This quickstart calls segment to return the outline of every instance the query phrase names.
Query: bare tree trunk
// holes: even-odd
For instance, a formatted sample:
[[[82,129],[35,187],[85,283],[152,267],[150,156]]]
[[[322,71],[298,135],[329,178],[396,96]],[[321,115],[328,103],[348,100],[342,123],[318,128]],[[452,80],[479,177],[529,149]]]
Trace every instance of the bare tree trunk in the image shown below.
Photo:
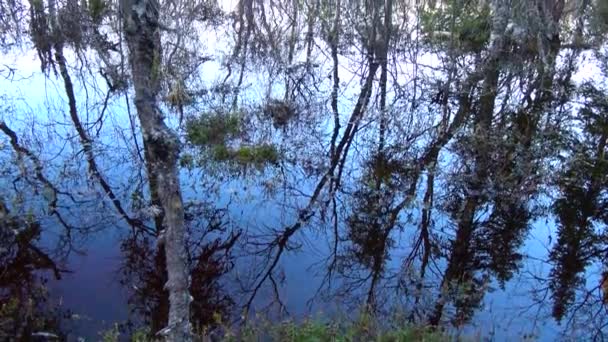
[[[124,30],[129,50],[129,56],[135,92],[135,103],[143,133],[144,148],[146,152],[148,174],[151,186],[157,186],[152,192],[156,191],[163,213],[163,225],[164,231],[159,238],[165,247],[168,281],[165,286],[169,293],[169,309],[168,326],[160,332],[170,341],[192,341],[192,330],[190,322],[190,310],[191,296],[189,292],[189,275],[185,239],[184,212],[177,163],[179,152],[179,138],[164,122],[164,118],[157,104],[157,98],[160,86],[159,77],[161,49],[159,26],[159,3],[155,0],[121,0]]]

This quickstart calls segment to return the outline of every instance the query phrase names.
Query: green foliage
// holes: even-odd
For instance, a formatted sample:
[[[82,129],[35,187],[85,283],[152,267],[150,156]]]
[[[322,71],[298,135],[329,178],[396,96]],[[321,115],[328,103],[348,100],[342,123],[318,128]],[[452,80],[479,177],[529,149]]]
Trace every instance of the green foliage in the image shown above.
[[[373,315],[363,312],[354,320],[338,319],[329,321],[318,319],[307,319],[300,323],[292,321],[274,322],[264,318],[257,318],[253,321],[238,327],[230,326],[219,317],[214,317],[216,324],[213,335],[215,341],[238,342],[278,341],[285,342],[344,342],[367,341],[390,342],[434,342],[451,341],[456,340],[444,332],[423,326],[414,326],[406,323],[400,324],[396,323],[394,319],[385,319],[381,321]],[[136,333],[131,336],[131,341],[136,342],[152,341],[147,333],[140,334]],[[196,335],[206,340],[204,336],[209,332],[208,327],[201,330],[196,330]],[[390,326],[386,325],[387,320],[395,324]],[[109,331],[110,337],[113,332]]]
[[[105,342],[118,342],[120,337],[119,327],[116,323],[113,327],[101,333],[102,341]]]
[[[244,165],[253,164],[259,166],[270,164],[278,164],[280,157],[280,153],[274,145],[266,143],[245,145],[233,147],[234,143],[233,141],[240,136],[243,128],[241,114],[237,113],[213,113],[215,114],[204,115],[197,119],[190,120],[186,126],[187,138],[190,143],[196,146],[201,147],[207,152],[207,155],[212,161],[233,163],[239,165]],[[191,155],[184,155],[180,161],[182,167],[188,167],[193,165],[194,159]]]
[[[114,324],[112,327],[106,330],[99,333],[101,337],[101,341],[106,342],[116,342],[126,340],[123,338],[121,338],[121,334],[120,329],[118,324]],[[149,342],[156,341],[149,337],[149,333],[146,331],[141,329],[137,329],[130,337],[129,341],[134,342]]]
[[[219,161],[231,161],[240,164],[253,164],[257,165],[270,164],[277,164],[279,160],[280,155],[275,146],[268,144],[260,144],[262,145],[243,146],[233,149],[231,149],[223,145],[217,145],[213,147],[211,155],[214,160]]]
[[[88,3],[88,8],[89,14],[91,17],[94,23],[100,23],[104,15],[108,9],[108,5],[105,0],[89,0]]]
[[[235,160],[240,163],[253,163],[255,164],[266,163],[277,164],[279,157],[279,153],[273,145],[263,144],[258,146],[247,146],[241,147],[235,151]]]
[[[449,47],[453,38],[455,47],[465,52],[479,52],[484,48],[488,41],[490,36],[491,26],[490,11],[488,5],[481,5],[479,1],[470,1],[463,3],[457,0],[452,0],[447,2],[447,6],[434,10],[424,10],[421,17],[422,27],[426,42],[431,45],[437,45],[443,48]]]
[[[237,113],[230,113],[226,114],[222,113],[214,113],[210,114],[203,114],[200,118],[189,120],[186,125],[186,130],[188,141],[193,144],[199,146],[223,145],[230,139],[237,137],[241,131],[241,115]]]
[[[391,342],[422,341],[432,342],[447,341],[451,340],[446,334],[423,327],[402,326],[390,329],[380,329],[375,327],[376,323],[371,317],[362,317],[353,322],[327,322],[308,320],[298,324],[290,321],[276,324],[262,323],[255,326],[248,325],[236,336],[232,334],[225,337],[223,341],[274,341],[297,342],[343,342],[366,341]]]
[[[232,151],[225,145],[216,145],[212,147],[211,152],[212,159],[213,159],[217,161],[226,161],[232,159]]]
[[[331,341],[336,340],[337,334],[335,327],[308,321],[300,325],[290,322],[282,324],[276,327],[276,331],[274,333],[275,340],[299,342],[312,341]]]
[[[144,342],[148,341],[148,337],[149,333],[144,330],[137,330],[131,337],[131,341],[134,342]]]

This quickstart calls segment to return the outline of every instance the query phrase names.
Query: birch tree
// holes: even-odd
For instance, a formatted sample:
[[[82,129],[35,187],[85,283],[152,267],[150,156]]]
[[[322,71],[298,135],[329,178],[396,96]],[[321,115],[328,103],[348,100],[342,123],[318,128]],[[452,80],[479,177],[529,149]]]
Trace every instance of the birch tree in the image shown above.
[[[142,129],[147,170],[151,185],[156,188],[151,190],[157,194],[163,217],[160,243],[164,246],[168,278],[165,286],[169,293],[169,311],[168,326],[161,332],[169,341],[188,341],[192,339],[192,330],[190,322],[190,304],[192,300],[189,290],[190,280],[185,239],[184,213],[178,166],[180,143],[176,134],[164,121],[164,116],[158,104],[158,96],[160,84],[160,69],[162,52],[161,41],[159,3],[154,0],[122,1],[123,28],[129,50],[129,59],[135,92],[135,104]]]

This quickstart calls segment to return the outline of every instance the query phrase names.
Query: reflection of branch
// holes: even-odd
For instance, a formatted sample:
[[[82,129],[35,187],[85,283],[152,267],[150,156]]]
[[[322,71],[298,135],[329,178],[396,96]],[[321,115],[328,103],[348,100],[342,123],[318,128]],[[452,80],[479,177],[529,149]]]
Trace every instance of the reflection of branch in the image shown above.
[[[240,70],[238,82],[234,90],[232,105],[231,109],[235,109],[237,105],[240,88],[242,86],[244,75],[245,64],[248,51],[248,42],[252,32],[255,28],[255,24],[253,16],[252,0],[240,0],[238,4],[239,9],[237,14],[239,27],[237,34],[237,42],[231,59],[228,63],[228,73],[224,80],[224,84],[228,79],[232,72],[231,64],[232,60],[240,56]],[[222,96],[222,104],[224,101],[225,93]],[[244,37],[243,34],[243,30],[245,30]]]
[[[63,53],[63,46],[60,42],[55,45],[55,57],[60,70],[69,104],[69,113],[72,121],[79,136],[81,144],[85,153],[91,174],[95,177],[108,197],[109,197],[115,208],[123,219],[132,227],[142,229],[148,232],[154,232],[151,228],[146,226],[142,221],[130,217],[125,210],[110,186],[100,172],[95,159],[93,148],[93,142],[83,127],[78,116],[74,88],[69,73],[67,69],[65,57]]]
[[[209,243],[208,246],[213,246],[209,250],[214,252],[223,251],[226,253],[229,253],[243,233],[239,231],[236,233],[231,233],[226,240],[220,243],[220,241],[216,239],[213,243]],[[203,249],[205,241],[202,237],[200,240],[195,243],[189,248],[189,252],[192,252],[193,249]],[[193,262],[197,260],[197,257],[190,257],[190,261]]]
[[[91,125],[93,126],[99,124],[99,125],[96,131],[96,136],[98,137],[100,133],[103,126],[104,121],[103,120],[105,113],[108,107],[109,100],[112,93],[113,92],[109,89],[106,93],[100,113],[98,119]]]
[[[580,316],[577,314],[585,305],[592,306],[599,303],[600,309],[596,314],[597,316],[601,311],[603,307],[604,309],[604,304],[602,299],[598,299],[594,302],[590,302],[590,298],[592,297],[594,292],[601,290],[601,284],[591,289],[586,292],[585,296],[580,303],[573,308],[570,313],[569,318],[565,325],[566,328],[571,327],[575,318]],[[595,338],[598,334],[602,334],[601,328],[600,330],[595,332]],[[594,341],[597,339],[593,339]]]
[[[133,140],[137,153],[139,160],[141,164],[145,164],[145,161],[143,156],[142,155],[142,150],[139,145],[138,140],[138,135],[136,131],[136,125],[133,119],[133,116],[131,112],[131,107],[128,93],[124,94],[126,104],[127,116],[128,116]]]
[[[459,107],[451,123],[445,131],[441,133],[439,137],[435,141],[426,151],[420,159],[419,163],[424,166],[428,165],[436,158],[440,151],[452,138],[457,131],[466,121],[471,110],[471,101],[470,97],[474,86],[481,78],[481,73],[475,73],[466,80],[458,97]]]
[[[13,148],[18,154],[27,156],[34,164],[34,171],[36,178],[40,181],[46,186],[53,191],[53,197],[49,205],[52,212],[56,211],[57,203],[57,194],[67,195],[72,201],[77,202],[71,194],[60,191],[49,181],[43,173],[43,167],[41,161],[29,150],[20,144],[17,136],[15,132],[8,127],[5,122],[1,121],[0,124],[0,129],[10,138],[10,143]]]
[[[45,253],[36,246],[31,243],[28,242],[28,248],[35,252],[38,255],[39,259],[40,257],[45,264],[45,265],[52,269],[54,275],[57,280],[61,280],[61,273],[63,273],[67,272],[66,270],[62,270],[58,268],[55,262]]]
[[[376,48],[377,52],[376,52],[381,62],[380,89],[380,118],[379,141],[378,151],[380,152],[384,149],[387,120],[386,115],[387,86],[388,70],[388,52],[390,45],[391,34],[392,10],[393,5],[391,0],[385,1],[384,10],[384,21],[383,25],[380,29],[382,41],[378,43]],[[380,5],[379,1],[376,5]]]
[[[424,197],[423,202],[422,220],[420,226],[420,235],[415,247],[411,253],[412,257],[416,254],[421,246],[423,247],[423,251],[420,268],[420,276],[416,285],[417,292],[416,292],[414,308],[418,306],[422,292],[422,288],[431,252],[430,229],[433,202],[434,184],[434,171],[435,163],[430,168],[429,172],[427,175],[427,186]],[[413,318],[414,312],[412,312],[411,320]]]
[[[287,244],[290,237],[301,228],[301,226],[311,218],[313,214],[306,211],[302,211],[298,221],[293,225],[284,230],[282,234],[280,235],[270,244],[269,249],[276,247],[278,249],[275,256],[266,272],[264,272],[260,280],[254,288],[250,297],[245,306],[247,312],[248,311],[257,293],[266,280],[269,278],[276,267],[281,256],[287,247]],[[307,207],[312,207],[314,201],[312,198]],[[325,181],[321,182],[325,184]]]
[[[326,260],[332,259],[327,267],[327,271],[323,279],[320,283],[312,298],[307,301],[309,307],[312,305],[314,298],[321,294],[324,287],[327,286],[328,292],[332,286],[332,277],[338,261],[338,248],[340,236],[339,235],[339,222],[337,210],[337,205],[336,198],[333,196],[331,200],[332,204],[332,209],[333,229],[334,239],[331,253]]]
[[[340,12],[340,0],[336,1],[336,11],[334,25],[332,30],[330,42],[331,50],[331,55],[333,63],[333,84],[331,96],[331,103],[334,119],[334,128],[331,140],[331,157],[334,158],[335,143],[339,133],[340,128],[340,124],[338,104],[339,78],[339,65],[338,54],[339,34]]]
[[[301,211],[296,223],[284,229],[270,244],[268,249],[271,254],[273,249],[277,248],[276,253],[270,265],[265,272],[260,273],[261,278],[255,286],[250,297],[245,306],[248,312],[257,293],[265,281],[269,278],[276,267],[281,256],[285,250],[289,239],[314,215],[313,209],[321,192],[324,188],[329,179],[334,182],[333,174],[341,159],[342,154],[347,152],[353,137],[352,136],[356,133],[358,124],[367,106],[367,102],[371,93],[374,76],[378,68],[378,63],[374,62],[370,62],[369,69],[369,73],[359,95],[358,100],[354,108],[344,133],[339,143],[336,148],[336,153],[331,159],[329,168],[317,185],[306,207]]]
[[[50,256],[32,243],[33,240],[37,240],[40,236],[40,227],[38,223],[29,224],[15,217],[11,218],[10,214],[8,209],[2,201],[0,201],[0,217],[2,225],[8,229],[12,226],[14,230],[16,227],[25,226],[24,229],[15,230],[14,238],[11,242],[7,241],[2,241],[9,244],[14,243],[20,251],[15,253],[14,259],[11,262],[0,265],[0,275],[3,281],[7,280],[10,281],[15,279],[10,275],[6,276],[7,272],[18,273],[21,277],[26,270],[41,270],[50,269],[57,280],[61,280],[61,274],[69,271],[58,268],[55,262]],[[22,252],[23,249],[30,250],[35,254],[37,258],[33,258],[28,254]],[[0,127],[4,131],[3,123],[0,123]],[[9,235],[14,235],[10,231]]]
[[[273,276],[271,274],[269,278],[271,282],[276,300],[279,305],[279,309],[281,313],[285,313],[288,317],[290,315],[285,304],[281,300],[277,284]]]
[[[66,230],[68,234],[73,227],[65,221],[65,220],[57,209],[58,194],[66,196],[76,203],[76,199],[69,193],[61,191],[52,183],[48,179],[43,172],[43,167],[40,159],[28,149],[20,144],[16,133],[7,126],[5,122],[1,121],[0,124],[0,129],[9,137],[11,146],[18,154],[27,156],[34,164],[34,173],[37,179],[53,192],[49,205],[51,215],[55,216]]]
[[[386,233],[388,235],[396,223],[403,209],[408,206],[415,197],[419,178],[424,170],[428,170],[427,186],[429,191],[425,194],[425,202],[428,206],[428,210],[425,210],[426,218],[423,223],[421,229],[421,234],[412,253],[406,259],[405,266],[422,245],[424,246],[423,261],[425,270],[430,260],[430,236],[428,230],[430,223],[430,207],[432,204],[433,170],[440,152],[450,141],[459,128],[465,124],[470,111],[470,97],[474,85],[480,78],[481,74],[473,73],[465,82],[459,95],[460,105],[459,109],[451,123],[439,136],[420,156],[411,163],[413,169],[409,183],[409,187],[405,191],[404,198],[398,203],[387,213],[388,217]],[[328,277],[331,277],[332,267],[333,269],[335,260],[329,265],[328,274],[324,277],[323,284],[329,283]],[[368,292],[368,302],[373,299],[373,291],[376,281],[374,281]],[[340,168],[336,183],[341,179],[341,168],[344,166],[345,160],[343,156],[339,168]],[[372,271],[367,279],[371,278],[375,278],[375,272]],[[352,135],[349,140],[352,141]]]

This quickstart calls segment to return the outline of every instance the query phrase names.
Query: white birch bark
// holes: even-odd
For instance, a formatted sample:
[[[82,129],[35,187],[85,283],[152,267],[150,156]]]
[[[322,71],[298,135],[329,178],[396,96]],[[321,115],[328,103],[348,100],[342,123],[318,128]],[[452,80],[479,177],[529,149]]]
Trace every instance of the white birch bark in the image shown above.
[[[163,212],[163,232],[161,238],[165,248],[168,281],[165,286],[169,293],[170,308],[167,327],[160,332],[169,341],[192,341],[192,330],[190,322],[190,304],[192,300],[189,291],[189,274],[185,241],[184,212],[177,164],[179,152],[179,140],[174,131],[165,124],[163,115],[158,106],[159,74],[162,53],[161,48],[159,26],[159,4],[157,0],[122,0],[123,27],[129,49],[129,56],[135,93],[135,104],[142,129],[147,161],[148,174],[151,184],[155,184],[159,199]]]

